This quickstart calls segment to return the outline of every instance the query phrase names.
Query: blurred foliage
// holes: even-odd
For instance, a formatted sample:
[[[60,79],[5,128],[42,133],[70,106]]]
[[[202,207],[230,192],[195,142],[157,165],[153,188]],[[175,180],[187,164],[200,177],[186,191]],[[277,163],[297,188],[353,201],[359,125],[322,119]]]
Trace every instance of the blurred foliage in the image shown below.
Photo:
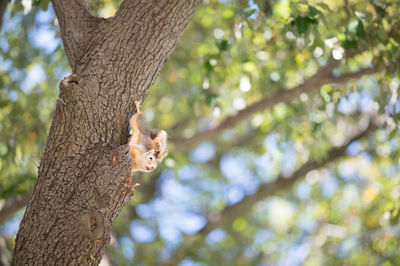
[[[173,137],[188,137],[211,128],[226,117],[274,93],[291,90],[331,61],[338,60],[342,63],[334,72],[335,78],[371,66],[377,67],[378,73],[341,85],[324,85],[314,93],[303,94],[290,104],[277,103],[273,108],[259,113],[235,127],[187,152],[175,152],[171,144],[170,154],[161,167],[149,175],[135,174],[135,182],[142,183],[129,205],[124,208],[115,225],[114,238],[107,254],[112,265],[157,265],[168,262],[194,265],[400,265],[399,241],[400,237],[399,213],[400,179],[398,122],[400,107],[398,96],[400,59],[399,2],[355,0],[333,1],[205,0],[195,15],[187,30],[146,100],[143,108],[147,119],[154,127],[163,128]],[[48,0],[10,1],[0,35],[0,205],[10,198],[30,191],[34,183],[58,94],[58,82],[70,72],[63,50],[54,13]],[[386,125],[347,147],[347,156],[331,163],[327,167],[311,171],[289,189],[276,191],[274,196],[261,199],[225,226],[205,235],[198,233],[208,218],[218,217],[223,209],[256,192],[260,184],[274,182],[280,174],[287,176],[307,161],[329,157],[328,149],[344,140],[362,120],[368,119],[371,114],[386,115]],[[93,1],[91,5],[95,16],[112,17],[122,1]],[[11,249],[20,214],[0,228],[0,234]]]

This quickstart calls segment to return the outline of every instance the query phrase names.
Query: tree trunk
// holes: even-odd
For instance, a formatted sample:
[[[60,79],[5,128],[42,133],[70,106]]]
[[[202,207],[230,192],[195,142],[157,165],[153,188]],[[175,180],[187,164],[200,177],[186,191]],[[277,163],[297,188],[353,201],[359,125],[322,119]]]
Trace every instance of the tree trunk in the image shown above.
[[[68,59],[74,74],[60,82],[60,95],[58,100],[45,151],[42,157],[36,184],[18,232],[14,254],[13,265],[95,265],[99,263],[110,238],[109,234],[114,220],[124,205],[132,197],[131,180],[132,158],[128,150],[127,141],[128,118],[133,114],[135,100],[143,101],[196,8],[200,0],[125,0],[116,15],[108,20],[92,17],[87,1],[73,1],[53,0],[53,4],[60,24],[61,34]]]

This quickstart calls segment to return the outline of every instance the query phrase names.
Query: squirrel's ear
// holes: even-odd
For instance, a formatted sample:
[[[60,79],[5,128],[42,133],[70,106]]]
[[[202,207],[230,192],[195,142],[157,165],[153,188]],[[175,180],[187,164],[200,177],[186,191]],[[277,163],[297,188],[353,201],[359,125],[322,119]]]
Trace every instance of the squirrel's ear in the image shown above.
[[[162,130],[161,130],[157,136],[156,138],[157,138],[161,146],[162,147],[166,147],[167,145],[167,135],[166,131]]]
[[[158,154],[157,161],[160,162],[164,159],[163,158],[167,156],[168,154],[168,150],[166,149],[163,150],[159,152],[161,153]]]
[[[153,145],[157,151],[161,153],[165,150],[166,150],[167,146],[167,134],[164,130],[160,130],[157,134],[156,136],[153,140]]]
[[[164,157],[168,154],[167,145],[167,133],[163,130],[161,130],[157,135],[155,139],[154,140],[156,143],[155,147],[157,147],[158,154],[157,159],[160,163]]]

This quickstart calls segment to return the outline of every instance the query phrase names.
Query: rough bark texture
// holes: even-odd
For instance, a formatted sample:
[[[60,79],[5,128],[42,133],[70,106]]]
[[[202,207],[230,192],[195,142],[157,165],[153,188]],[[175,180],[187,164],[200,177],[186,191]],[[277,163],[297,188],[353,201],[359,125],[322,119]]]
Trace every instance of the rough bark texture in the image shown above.
[[[39,168],[38,179],[18,232],[13,261],[13,265],[98,265],[109,239],[109,233],[116,217],[124,205],[132,197],[131,176],[132,159],[127,146],[127,135],[128,119],[133,113],[135,100],[142,102],[199,3],[199,0],[125,0],[116,15],[109,19],[92,18],[87,2],[82,0],[65,1],[61,0],[53,0],[53,5],[60,23],[61,34],[68,58],[74,74],[60,83],[60,95],[49,134],[46,148]]]

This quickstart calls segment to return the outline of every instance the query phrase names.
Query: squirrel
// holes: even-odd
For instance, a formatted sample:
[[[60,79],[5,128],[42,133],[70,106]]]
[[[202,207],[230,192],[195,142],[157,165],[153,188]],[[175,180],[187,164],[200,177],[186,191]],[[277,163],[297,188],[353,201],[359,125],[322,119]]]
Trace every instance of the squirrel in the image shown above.
[[[130,119],[129,123],[132,131],[132,134],[129,140],[130,151],[133,157],[134,161],[132,171],[138,171],[149,172],[153,170],[157,167],[157,162],[161,162],[164,157],[168,154],[167,145],[167,133],[163,130],[149,129],[146,125],[143,116],[142,112],[140,110],[140,103],[136,101],[135,102],[137,113],[133,115]]]

